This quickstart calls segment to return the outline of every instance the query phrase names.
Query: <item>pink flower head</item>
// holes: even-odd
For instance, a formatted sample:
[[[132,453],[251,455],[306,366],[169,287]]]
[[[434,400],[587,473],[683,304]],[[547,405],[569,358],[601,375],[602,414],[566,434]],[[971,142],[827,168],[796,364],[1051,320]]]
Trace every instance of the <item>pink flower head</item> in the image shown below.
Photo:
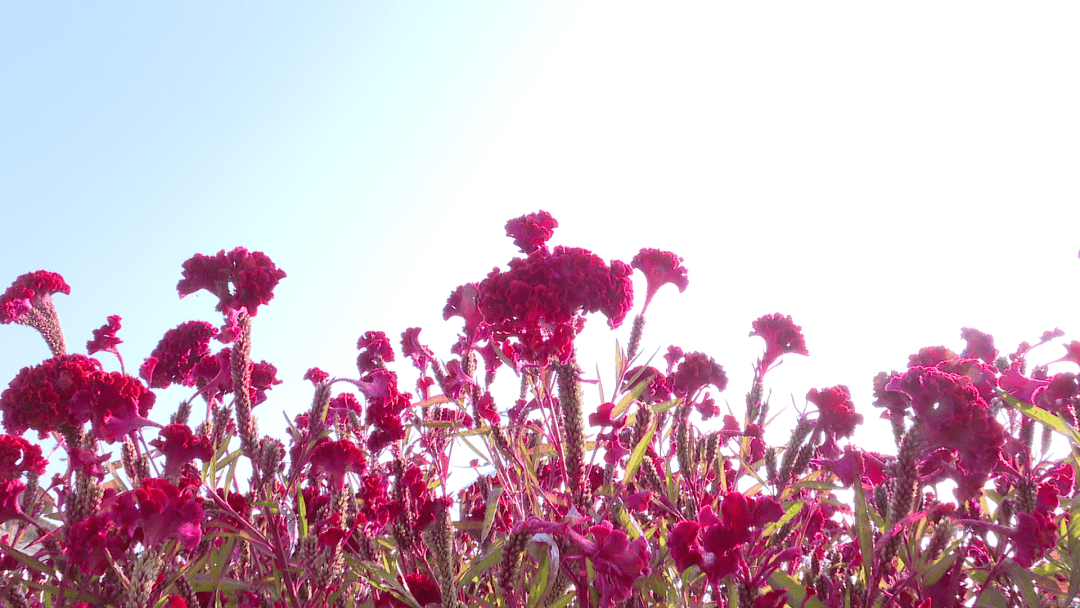
[[[1046,552],[1058,545],[1057,533],[1059,529],[1048,514],[1042,511],[1037,510],[1031,513],[1017,513],[1017,524],[1014,533],[1010,535],[1014,550],[1014,559],[1022,568],[1031,568],[1035,561],[1043,557]]]
[[[678,368],[670,377],[673,395],[684,397],[691,397],[707,385],[712,385],[719,391],[723,391],[726,387],[728,380],[722,366],[718,365],[712,358],[700,352],[695,352],[685,355]]]
[[[784,316],[779,313],[763,316],[752,323],[753,331],[748,335],[762,337],[766,343],[766,350],[762,358],[760,365],[762,371],[768,370],[781,355],[791,353],[807,356],[808,352],[800,326],[795,325],[790,315]]]
[[[529,255],[542,248],[546,248],[545,243],[552,237],[554,228],[558,227],[558,222],[547,212],[542,210],[535,213],[528,214],[508,221],[505,226],[507,236],[512,237],[515,245],[519,247],[523,254]]]
[[[665,375],[655,368],[639,366],[628,370],[623,377],[625,382],[633,382],[633,386],[627,386],[628,389],[643,382],[648,383],[639,396],[641,401],[651,404],[671,400],[671,388],[669,380]]]
[[[609,608],[630,598],[634,581],[651,575],[650,560],[652,556],[645,538],[639,537],[630,542],[626,533],[620,530],[614,530],[611,521],[604,520],[598,525],[591,526],[589,530],[594,540],[580,542],[581,548],[592,564],[595,572],[594,582],[599,592],[600,598],[598,606],[602,608]]]
[[[326,475],[332,489],[339,493],[344,486],[344,479],[346,474],[351,472],[361,475],[367,470],[367,462],[361,449],[354,443],[347,439],[334,441],[323,437],[313,448],[311,454],[311,462],[313,470]]]
[[[159,431],[159,438],[148,442],[167,457],[162,475],[167,478],[177,478],[185,466],[196,458],[205,462],[213,458],[213,448],[209,440],[202,436],[195,436],[189,426],[185,424],[170,424]]]
[[[274,365],[264,360],[257,363],[253,363],[251,367],[251,384],[249,391],[253,407],[265,402],[267,399],[266,392],[276,385],[282,384],[282,381],[276,378],[277,369]]]
[[[941,345],[922,348],[915,354],[909,356],[909,360],[908,367],[936,367],[941,363],[957,357],[957,354],[946,347]]]
[[[87,354],[91,355],[97,352],[110,352],[119,357],[119,353],[116,346],[123,342],[115,335],[121,327],[121,317],[116,315],[112,315],[107,318],[107,323],[98,329],[93,330],[93,339],[87,342]]]
[[[156,424],[146,418],[156,399],[156,395],[148,390],[138,379],[118,372],[107,373],[96,372],[91,383],[72,397],[71,408],[79,419],[89,419],[92,423],[93,432],[101,439],[109,443],[117,441],[141,427]]]
[[[994,345],[993,337],[990,335],[975,329],[964,327],[961,332],[961,336],[967,343],[967,347],[962,353],[963,357],[975,358],[980,359],[989,365],[993,365],[998,355],[998,351]]]
[[[426,346],[419,342],[419,334],[422,329],[419,327],[412,327],[405,330],[401,335],[401,345],[403,355],[412,359],[414,365],[421,373],[425,373],[428,367],[435,359],[434,353]]]
[[[583,326],[583,314],[600,311],[606,315],[612,328],[620,326],[632,304],[632,283],[629,278],[632,269],[616,259],[610,266],[597,256],[584,249],[559,246],[549,253],[541,248],[525,258],[517,258],[510,261],[508,271],[493,270],[479,285],[478,306],[485,321],[490,324],[493,339],[501,343],[511,338],[517,339],[523,359],[533,364],[545,364],[551,356],[567,362],[572,350],[572,341]]]
[[[646,310],[653,296],[662,285],[669,283],[677,286],[682,293],[688,285],[687,269],[681,265],[683,258],[677,256],[673,253],[650,248],[644,248],[631,260],[631,267],[640,270],[645,274],[647,283],[647,291],[642,313]]]
[[[29,313],[36,308],[45,308],[52,309],[52,295],[58,293],[70,295],[70,288],[66,283],[61,275],[56,273],[42,270],[22,275],[16,279],[0,298],[0,323],[6,324],[19,323],[24,314]]]
[[[205,358],[211,355],[210,341],[219,331],[209,323],[202,321],[188,321],[166,332],[140,370],[140,376],[153,388],[166,388],[174,383],[190,387],[195,385],[194,368]]]
[[[18,478],[25,472],[37,475],[44,474],[49,461],[43,458],[41,446],[30,443],[23,438],[3,433],[0,437],[0,480]]]
[[[446,375],[444,381],[444,390],[447,396],[455,400],[461,398],[465,393],[466,388],[470,386],[476,386],[476,382],[465,372],[459,359],[454,359],[447,363],[446,370]]]
[[[484,322],[484,318],[480,311],[478,304],[478,298],[479,292],[477,283],[466,283],[458,287],[451,293],[443,310],[443,319],[448,320],[453,316],[458,316],[465,320],[465,334],[467,341],[471,343],[476,340]]]
[[[0,409],[3,413],[3,424],[9,433],[20,435],[29,429],[37,430],[42,438],[66,425],[76,429],[89,419],[84,410],[72,407],[72,399],[78,393],[90,387],[97,374],[101,373],[101,364],[95,359],[77,354],[56,356],[34,367],[23,368],[0,396]]]
[[[68,533],[67,541],[64,545],[64,553],[70,562],[82,571],[96,575],[104,573],[109,567],[110,561],[119,561],[127,550],[131,542],[130,536],[124,534],[114,526],[110,514],[102,513],[87,518],[72,525]]]
[[[357,347],[360,352],[357,361],[357,366],[361,376],[379,367],[383,367],[384,362],[395,360],[394,352],[390,342],[383,331],[367,331],[358,340]]]
[[[205,289],[219,298],[217,310],[226,314],[245,308],[250,316],[256,316],[258,306],[266,304],[273,298],[273,291],[278,282],[287,275],[275,266],[268,256],[260,252],[248,252],[244,247],[238,247],[227,254],[223,250],[213,257],[197,254],[183,263],[183,279],[176,285],[181,298],[201,289]]]
[[[816,425],[830,436],[849,437],[853,434],[855,427],[863,422],[863,416],[856,413],[848,386],[839,385],[830,388],[822,389],[811,389],[806,396],[807,400],[816,405],[820,413]]]
[[[143,480],[140,487],[119,495],[113,509],[113,519],[120,528],[126,530],[148,547],[154,547],[170,539],[175,539],[188,550],[194,549],[202,539],[201,523],[204,518],[204,511],[195,491],[198,486],[190,485],[179,488],[165,479],[149,478]]]
[[[19,496],[26,488],[25,484],[16,479],[5,479],[0,481],[0,524],[13,520],[29,521],[29,519],[22,510],[20,505]]]
[[[924,454],[940,448],[947,448],[959,451],[961,464],[970,475],[987,475],[996,465],[1005,440],[1003,427],[989,412],[987,404],[969,378],[928,367],[912,367],[906,372],[893,378],[886,386],[886,390],[901,392],[910,397],[914,418],[914,429],[922,435]]]
[[[1052,363],[1068,361],[1080,365],[1080,341],[1074,341],[1064,345],[1067,353],[1062,357],[1056,360],[1051,362]]]
[[[313,385],[317,387],[320,383],[324,382],[329,378],[329,374],[316,367],[308,369],[302,379],[311,381]]]

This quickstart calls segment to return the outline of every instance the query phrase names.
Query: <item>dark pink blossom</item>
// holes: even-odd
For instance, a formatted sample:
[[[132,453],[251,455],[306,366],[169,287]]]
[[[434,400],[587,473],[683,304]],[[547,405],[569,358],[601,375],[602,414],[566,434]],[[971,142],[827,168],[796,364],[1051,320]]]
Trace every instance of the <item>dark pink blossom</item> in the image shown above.
[[[321,383],[326,381],[329,377],[329,374],[316,367],[307,369],[302,379],[311,381],[313,385],[317,386]]]
[[[989,365],[993,365],[998,355],[998,351],[994,345],[993,337],[990,335],[975,329],[964,327],[961,332],[961,336],[967,343],[967,349],[966,347],[961,356],[980,359]]]
[[[512,237],[515,245],[519,247],[523,254],[528,255],[542,248],[546,248],[545,243],[552,237],[554,228],[558,227],[558,222],[547,212],[542,210],[535,213],[528,214],[508,221],[505,226],[507,236]]]
[[[18,520],[26,522],[32,521],[25,514],[21,508],[19,498],[21,493],[26,489],[26,485],[17,479],[5,479],[0,481],[0,524],[13,520]]]
[[[71,397],[71,408],[77,418],[91,421],[93,431],[98,438],[110,443],[116,442],[142,426],[157,425],[146,418],[155,401],[157,396],[148,390],[138,379],[118,372],[96,372],[88,385]]]
[[[219,332],[212,324],[202,321],[188,321],[166,332],[142,367],[139,375],[153,388],[166,388],[173,383],[191,387],[195,385],[193,370],[202,360],[211,355],[210,340]]]
[[[202,539],[201,523],[204,518],[204,512],[196,492],[197,485],[189,485],[179,488],[165,479],[149,478],[143,480],[140,487],[119,495],[113,507],[113,519],[121,529],[126,530],[147,547],[155,547],[170,539],[176,540],[187,550],[193,550]]]
[[[500,342],[516,338],[524,359],[534,364],[544,364],[552,356],[566,363],[572,351],[572,341],[583,326],[583,314],[601,312],[606,315],[612,328],[620,326],[632,304],[632,283],[629,278],[632,269],[616,259],[610,266],[597,256],[584,249],[559,246],[549,253],[541,248],[525,258],[517,258],[510,261],[508,271],[493,270],[478,286],[478,305],[485,322],[489,323],[493,338]]]
[[[314,471],[325,474],[333,491],[340,492],[344,485],[345,475],[350,472],[362,475],[367,469],[367,462],[361,449],[352,441],[345,439],[335,441],[328,438],[322,438],[313,448],[311,454],[311,463]]]
[[[19,323],[22,316],[37,307],[44,307],[52,309],[52,295],[59,293],[70,295],[70,288],[60,274],[46,271],[40,270],[35,272],[25,274],[18,277],[0,298],[0,323],[6,324]]]
[[[211,459],[214,453],[213,447],[208,439],[203,436],[195,436],[189,426],[185,424],[170,424],[159,431],[159,438],[148,442],[166,456],[166,460],[162,475],[167,478],[173,478],[178,477],[183,468],[194,459],[197,458],[205,462]]]
[[[9,433],[20,435],[29,429],[37,430],[41,438],[63,426],[78,428],[89,419],[83,408],[72,408],[72,399],[78,393],[89,388],[101,370],[101,364],[95,359],[79,354],[55,356],[34,367],[23,368],[0,396],[0,409],[4,414],[3,424]]]
[[[282,384],[282,381],[276,378],[277,368],[264,360],[257,363],[253,363],[251,367],[249,392],[253,407],[265,402],[267,399],[266,392],[276,385]]]
[[[431,349],[420,343],[419,339],[420,327],[412,327],[405,330],[401,335],[401,341],[402,353],[405,357],[409,357],[413,361],[414,365],[421,373],[425,373],[429,365],[435,360],[435,356]]]
[[[631,267],[642,271],[646,275],[647,287],[646,297],[642,310],[643,315],[654,295],[662,285],[670,283],[678,287],[681,293],[688,287],[687,269],[681,265],[683,258],[677,256],[671,252],[648,248],[644,248],[631,260]]]
[[[446,368],[446,375],[444,381],[444,390],[447,396],[455,400],[461,398],[465,393],[466,387],[477,386],[472,377],[465,373],[460,360],[455,359],[448,362]]]
[[[197,254],[183,263],[183,278],[176,286],[181,298],[203,288],[219,298],[218,311],[227,313],[245,308],[250,316],[256,317],[258,306],[267,304],[273,297],[273,290],[281,279],[286,277],[285,272],[277,268],[268,256],[260,252],[248,252],[244,247],[238,247],[227,254],[222,250],[213,257]]]
[[[466,339],[470,344],[478,337],[485,317],[481,314],[478,304],[479,288],[477,283],[466,283],[458,287],[451,293],[443,310],[443,319],[448,320],[453,316],[458,316],[465,320],[465,333]]]
[[[854,432],[855,427],[863,422],[863,416],[855,412],[854,405],[851,399],[851,394],[847,386],[840,385],[824,389],[812,389],[806,394],[806,399],[817,406],[819,413],[816,426],[830,436],[850,437]]]
[[[626,600],[631,596],[633,583],[637,580],[648,576],[652,572],[649,562],[652,556],[645,538],[640,536],[631,542],[624,531],[614,529],[610,521],[604,520],[598,525],[591,526],[589,530],[593,540],[580,542],[580,548],[592,564],[595,575],[593,581],[599,593],[599,608],[608,608]]]
[[[0,437],[0,480],[18,478],[25,472],[40,475],[45,473],[48,462],[43,456],[41,446],[32,444],[23,438],[3,433]]]
[[[909,360],[908,367],[935,367],[943,362],[957,357],[956,353],[944,346],[938,346],[923,347],[915,354],[909,356]]]
[[[1031,513],[1018,512],[1015,532],[1009,536],[1014,548],[1014,559],[1022,568],[1031,568],[1035,561],[1041,558],[1051,549],[1057,545],[1058,527],[1047,513],[1036,509]]]
[[[714,386],[718,391],[722,391],[726,388],[728,380],[722,367],[711,358],[700,352],[686,354],[680,363],[678,368],[670,377],[673,395],[684,397],[691,397],[704,387],[710,385]]]
[[[121,560],[131,543],[131,537],[123,533],[113,525],[112,517],[108,514],[97,514],[73,524],[68,532],[67,541],[64,545],[64,553],[70,562],[84,572],[96,575],[104,573],[109,567],[110,561],[117,562]]]
[[[1064,345],[1066,352],[1064,356],[1054,361],[1050,363],[1063,362],[1071,362],[1080,365],[1080,341],[1073,340],[1069,343]]]
[[[671,388],[669,379],[655,368],[638,366],[630,369],[623,375],[624,381],[634,385],[624,387],[629,389],[643,382],[648,383],[638,398],[642,401],[649,404],[665,402],[671,399]]]
[[[404,578],[406,585],[416,601],[420,606],[427,606],[431,604],[436,604],[441,605],[442,600],[440,591],[437,582],[430,577],[422,573],[416,572],[405,574]]]
[[[121,317],[116,315],[107,316],[107,323],[98,329],[93,330],[93,339],[87,342],[87,354],[94,354],[97,352],[110,352],[119,357],[119,353],[116,347],[123,342],[115,335],[121,327]]]
[[[752,325],[753,331],[748,335],[762,337],[766,343],[766,350],[761,360],[760,367],[762,371],[769,369],[776,360],[783,354],[792,353],[808,356],[808,352],[800,326],[795,325],[790,315],[784,316],[779,313],[759,317]]]
[[[395,360],[394,352],[390,342],[383,331],[367,331],[358,340],[357,347],[360,352],[357,361],[357,366],[361,375],[368,373],[378,367],[383,367],[385,362],[391,362]]]
[[[1023,361],[1015,360],[1010,365],[1008,369],[999,377],[998,382],[1000,388],[1020,401],[1029,404],[1033,403],[1035,395],[1048,385],[1050,381],[1043,379],[1032,379],[1022,373]]]

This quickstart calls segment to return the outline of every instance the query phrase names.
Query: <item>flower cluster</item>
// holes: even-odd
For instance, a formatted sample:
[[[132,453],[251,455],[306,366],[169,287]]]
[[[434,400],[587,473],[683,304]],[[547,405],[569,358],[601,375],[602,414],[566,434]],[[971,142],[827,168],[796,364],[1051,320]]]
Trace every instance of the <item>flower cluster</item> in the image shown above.
[[[831,608],[1067,605],[1080,583],[1076,455],[1057,456],[1054,434],[1077,445],[1078,373],[1027,366],[1032,350],[1063,335],[1057,329],[1001,358],[990,334],[963,327],[964,350],[930,346],[910,356],[903,372],[882,373],[873,381],[875,404],[894,427],[895,455],[853,444],[864,418],[847,385],[811,389],[784,444],[769,445],[764,430],[772,419],[765,376],[786,354],[808,354],[801,327],[779,312],[753,320],[751,335],[766,340],[742,412],[715,403],[729,383],[726,369],[708,355],[668,345],[662,364],[638,358],[646,307],[663,284],[687,288],[687,272],[676,254],[644,248],[630,264],[604,261],[586,249],[548,245],[558,222],[542,211],[508,221],[506,231],[524,255],[451,293],[443,312],[463,319],[464,328],[444,361],[409,327],[396,347],[383,331],[360,335],[355,371],[310,369],[296,382],[311,381],[311,408],[291,419],[287,438],[260,435],[254,409],[279,381],[275,366],[252,359],[253,318],[284,274],[264,254],[240,249],[185,261],[180,296],[205,288],[216,295],[224,325],[189,320],[166,332],[134,377],[104,370],[93,352],[120,354],[119,316],[94,331],[85,355],[66,353],[49,295],[69,291],[59,274],[24,275],[0,300],[4,320],[39,326],[55,356],[21,370],[0,397],[0,524],[0,604],[16,606],[203,608],[575,607],[718,606],[726,608]],[[575,342],[589,313],[601,312],[618,329],[632,307],[631,268],[644,272],[648,290],[615,366],[615,383],[596,382],[600,395],[582,385],[595,379],[576,361]],[[173,385],[191,391],[165,425],[148,419],[158,391]],[[512,368],[512,402],[505,403],[494,372],[505,362]],[[412,382],[393,366],[398,360],[413,367],[417,396],[398,388]],[[1080,364],[1080,342],[1071,342],[1057,364]],[[67,461],[47,484],[41,482],[55,453]],[[33,429],[41,443],[20,436]]]

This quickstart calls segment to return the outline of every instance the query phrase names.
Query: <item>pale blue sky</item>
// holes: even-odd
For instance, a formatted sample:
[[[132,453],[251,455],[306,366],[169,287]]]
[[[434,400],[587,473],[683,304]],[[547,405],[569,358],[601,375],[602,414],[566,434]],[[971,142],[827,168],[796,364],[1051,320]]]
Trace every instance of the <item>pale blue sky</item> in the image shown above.
[[[545,208],[561,222],[553,243],[588,247],[604,257],[628,260],[644,245],[674,251],[685,258],[691,284],[683,295],[668,287],[652,303],[644,344],[649,351],[672,343],[716,357],[733,381],[726,395],[738,413],[762,340],[746,337],[754,318],[773,311],[791,315],[804,329],[811,357],[793,357],[772,374],[775,404],[802,403],[807,389],[846,383],[869,420],[869,386],[875,372],[902,367],[908,354],[933,343],[962,349],[962,325],[994,333],[1003,352],[1056,326],[1080,340],[1078,212],[1080,143],[1080,9],[1068,2],[1025,5],[914,2],[885,7],[863,3],[674,3],[670,6],[618,3],[223,3],[146,4],[117,2],[106,6],[10,4],[0,7],[0,190],[5,238],[0,246],[0,288],[24,272],[45,268],[64,274],[73,291],[56,299],[71,350],[79,350],[108,315],[120,314],[128,371],[134,371],[165,331],[190,318],[218,321],[208,294],[178,300],[175,289],[184,259],[241,245],[265,252],[288,274],[254,324],[254,357],[275,363],[284,382],[258,411],[268,430],[308,406],[311,386],[299,378],[312,365],[336,375],[353,375],[356,337],[372,328],[396,337],[410,325],[445,359],[459,323],[440,320],[445,298],[457,284],[481,279],[516,253],[502,229],[506,219]],[[0,378],[49,356],[43,341],[26,327],[0,327]],[[582,363],[610,367],[613,339],[626,340],[628,327],[611,333],[598,317],[587,324]],[[154,418],[163,422],[182,395],[168,392]],[[1055,344],[1042,353],[1044,361],[1064,352]]]

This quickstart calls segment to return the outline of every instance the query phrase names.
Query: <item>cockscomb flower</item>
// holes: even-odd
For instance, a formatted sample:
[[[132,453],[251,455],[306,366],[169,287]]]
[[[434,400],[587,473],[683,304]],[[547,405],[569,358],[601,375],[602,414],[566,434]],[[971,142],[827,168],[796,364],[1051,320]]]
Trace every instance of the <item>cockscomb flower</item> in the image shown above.
[[[721,518],[714,513],[711,505],[705,505],[699,513],[697,521],[690,520],[677,523],[670,535],[668,545],[677,568],[683,570],[696,564],[706,575],[711,584],[718,585],[725,576],[735,573],[744,562],[740,546],[755,539],[754,531],[780,519],[783,514],[782,506],[772,497],[758,497],[753,500],[738,492],[730,492],[724,496],[721,505]]]
[[[116,335],[121,327],[121,317],[117,315],[112,315],[107,318],[107,323],[98,329],[93,330],[93,339],[87,342],[87,354],[90,355],[100,352],[111,352],[119,358],[120,355],[116,347],[123,342]]]
[[[38,330],[46,341],[54,355],[59,356],[66,352],[63,335],[51,296],[57,293],[70,294],[70,288],[60,274],[40,270],[19,276],[0,298],[0,323],[7,324],[15,323],[25,325]]]
[[[631,542],[626,533],[615,529],[610,521],[604,520],[598,525],[592,525],[589,529],[592,540],[582,538],[576,535],[571,535],[572,540],[576,540],[577,547],[592,564],[595,575],[593,581],[599,593],[599,608],[609,608],[630,598],[634,581],[651,575],[650,560],[652,556],[645,538],[640,536]]]
[[[368,373],[378,367],[382,367],[386,361],[391,362],[395,360],[395,355],[390,342],[383,331],[367,331],[358,340],[357,347],[360,352],[357,361],[357,366],[361,375]]]
[[[1080,341],[1074,341],[1064,345],[1066,351],[1065,355],[1058,359],[1050,362],[1051,363],[1064,362],[1071,362],[1080,365]]]
[[[64,553],[68,560],[83,572],[98,575],[104,573],[109,567],[110,562],[120,561],[131,544],[131,537],[123,533],[114,526],[111,514],[102,513],[91,516],[70,526],[64,546]]]
[[[310,460],[313,470],[326,475],[332,489],[336,492],[340,492],[344,485],[345,475],[350,472],[362,475],[367,469],[367,462],[361,449],[352,441],[345,439],[335,441],[328,438],[323,438],[312,448]]]
[[[528,214],[508,221],[505,226],[507,236],[514,238],[514,243],[526,256],[538,250],[545,247],[545,243],[553,236],[554,228],[558,227],[558,222],[547,212],[542,210],[535,213]]]
[[[58,356],[47,360],[36,366],[23,368],[0,396],[0,409],[3,413],[3,425],[10,434],[20,435],[29,429],[37,430],[41,438],[65,425],[76,429],[88,420],[83,409],[72,408],[72,399],[79,392],[88,388],[96,374],[101,371],[101,364],[95,359],[77,354]]]
[[[847,386],[840,385],[824,389],[812,389],[806,394],[806,399],[817,406],[819,413],[816,426],[830,436],[850,437],[854,432],[855,427],[863,422],[863,416],[855,412],[850,391]]]
[[[147,547],[156,547],[166,540],[175,539],[187,550],[193,550],[202,539],[201,523],[204,518],[204,511],[194,485],[186,485],[181,488],[164,479],[149,478],[142,480],[141,487],[118,495],[111,514],[117,526],[127,531]]]
[[[166,458],[162,476],[170,479],[178,477],[183,468],[195,458],[205,461],[212,459],[214,451],[209,439],[203,436],[195,436],[190,427],[185,424],[170,424],[159,431],[159,438],[149,442],[151,446],[156,447]]]
[[[962,357],[967,357],[980,359],[990,365],[994,365],[996,359],[998,355],[998,351],[994,345],[994,341],[992,336],[976,329],[964,327],[961,331],[961,336],[967,343],[967,347],[962,353]]]
[[[220,298],[216,310],[227,314],[245,308],[250,316],[255,317],[259,305],[267,304],[273,297],[273,290],[281,279],[286,277],[285,272],[277,268],[267,255],[260,252],[250,252],[241,246],[226,254],[223,249],[213,257],[197,254],[183,263],[183,278],[176,286],[181,298],[203,288]]]
[[[670,283],[678,287],[681,293],[688,287],[687,269],[680,264],[684,259],[671,252],[650,248],[643,248],[631,261],[631,267],[642,271],[646,275],[647,287],[646,297],[642,310],[643,315],[654,295],[662,285]]]
[[[40,475],[45,473],[48,462],[43,456],[41,446],[32,444],[23,438],[3,433],[0,437],[0,480],[18,478],[25,472]]]
[[[210,341],[219,331],[209,323],[202,321],[188,321],[166,332],[149,357],[145,361],[140,371],[140,376],[153,388],[166,388],[174,383],[189,387],[194,386],[196,382],[193,372],[196,366],[205,358],[211,355]]]
[[[73,395],[71,406],[78,418],[91,420],[92,429],[98,438],[110,443],[123,439],[123,437],[144,426],[161,426],[145,418],[157,399],[156,395],[148,390],[138,379],[118,372],[98,372],[93,375],[92,382],[82,390]]]
[[[457,287],[449,296],[443,310],[443,319],[448,320],[453,316],[458,316],[465,320],[464,334],[470,345],[479,337],[484,318],[479,309],[477,300],[479,292],[477,283],[467,283]]]
[[[493,270],[478,286],[478,306],[485,322],[490,324],[493,338],[501,342],[509,338],[517,338],[524,359],[535,364],[543,364],[553,356],[565,363],[569,358],[573,339],[583,326],[583,313],[601,312],[607,316],[611,327],[619,327],[631,307],[633,292],[629,266],[615,259],[610,266],[586,249],[557,246],[551,254],[541,248],[525,258],[516,258],[510,261],[508,271]]]
[[[793,353],[807,356],[808,352],[800,326],[795,325],[790,315],[784,316],[779,313],[763,316],[753,322],[753,331],[748,335],[762,337],[766,343],[766,350],[761,360],[760,367],[761,372],[767,371],[782,354]]]
[[[726,388],[728,380],[723,368],[710,357],[700,352],[692,352],[684,356],[676,371],[671,374],[670,378],[672,395],[683,397],[691,397],[704,387],[710,385],[714,386],[718,391],[722,391]]]

